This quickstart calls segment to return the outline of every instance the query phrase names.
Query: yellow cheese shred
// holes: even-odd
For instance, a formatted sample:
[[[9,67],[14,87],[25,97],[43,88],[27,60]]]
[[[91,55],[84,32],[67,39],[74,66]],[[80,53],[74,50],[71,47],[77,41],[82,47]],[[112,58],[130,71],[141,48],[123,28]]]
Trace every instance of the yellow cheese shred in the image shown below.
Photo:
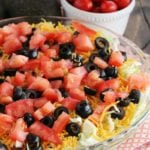
[[[116,135],[122,131],[130,125],[132,119],[133,119],[137,106],[138,105],[136,105],[132,103],[131,102],[129,106],[125,108],[125,113],[126,113],[124,118],[121,120],[115,119],[113,120],[115,124],[115,129],[113,131],[109,131],[107,128],[108,124],[108,122],[106,122],[108,116],[108,112],[107,111],[110,107],[110,106],[105,109],[100,117],[100,122],[98,128],[98,135],[104,140],[112,137]]]

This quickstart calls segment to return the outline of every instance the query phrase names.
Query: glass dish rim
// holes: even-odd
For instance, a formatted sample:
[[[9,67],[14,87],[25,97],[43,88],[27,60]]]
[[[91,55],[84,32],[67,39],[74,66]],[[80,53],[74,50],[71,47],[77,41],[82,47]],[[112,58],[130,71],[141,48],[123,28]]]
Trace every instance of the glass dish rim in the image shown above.
[[[111,30],[101,26],[97,24],[86,21],[75,19],[70,18],[66,17],[54,16],[19,16],[21,17],[17,17],[2,19],[0,21],[0,27],[3,27],[1,26],[11,23],[15,23],[12,21],[28,21],[27,19],[33,20],[33,21],[37,19],[42,21],[42,19],[49,20],[50,22],[50,19],[56,19],[60,20],[60,19],[64,21],[69,21],[74,20],[79,21],[83,23],[87,23],[98,27],[105,30],[106,31],[115,36],[119,38],[119,40],[121,40],[126,44],[130,46],[141,58],[143,60],[148,60],[150,57],[149,55],[145,53],[135,44],[131,41],[121,35],[118,34],[112,31]],[[104,147],[116,141],[116,142],[120,140],[119,139],[126,135],[127,135],[127,133],[131,131],[141,124],[148,116],[150,113],[150,104],[146,106],[145,111],[143,111],[143,113],[137,120],[137,121],[127,128],[117,135],[113,137],[103,141],[96,144],[95,144],[88,146],[83,147],[86,148],[91,148],[95,147],[95,148],[99,146],[104,146]]]

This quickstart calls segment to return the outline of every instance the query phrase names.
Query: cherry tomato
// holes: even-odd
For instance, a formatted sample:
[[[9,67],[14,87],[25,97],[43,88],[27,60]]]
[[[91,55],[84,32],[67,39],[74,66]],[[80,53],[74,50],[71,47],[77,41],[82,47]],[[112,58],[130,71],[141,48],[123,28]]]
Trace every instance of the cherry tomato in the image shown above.
[[[92,3],[99,4],[103,2],[108,0],[91,0],[94,2]]]
[[[105,1],[101,3],[100,7],[100,11],[104,13],[117,11],[118,8],[116,3],[112,1],[108,0],[109,1]]]
[[[75,0],[74,4],[73,5],[78,8],[82,10],[89,11],[92,9],[93,5],[92,0]]]
[[[94,6],[91,11],[96,13],[100,12],[100,7],[96,6]]]
[[[122,9],[128,6],[131,1],[132,0],[113,0],[118,6],[119,9]]]

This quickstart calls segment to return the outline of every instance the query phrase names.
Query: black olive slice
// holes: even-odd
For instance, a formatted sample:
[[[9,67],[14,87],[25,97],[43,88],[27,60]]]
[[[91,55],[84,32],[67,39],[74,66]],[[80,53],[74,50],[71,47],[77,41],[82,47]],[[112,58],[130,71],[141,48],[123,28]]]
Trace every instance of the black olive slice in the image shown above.
[[[95,45],[97,49],[104,50],[109,48],[109,43],[105,38],[101,37],[97,37],[95,40]]]
[[[117,119],[116,118],[120,120],[122,120],[124,118],[125,114],[125,110],[121,107],[117,107],[117,106],[114,107],[113,105],[109,110],[110,111],[112,111],[111,116],[113,119]],[[116,109],[114,108],[116,107],[118,109]]]
[[[41,147],[41,139],[37,136],[31,133],[29,133],[26,138],[26,142],[29,149],[31,150],[35,149],[38,150],[39,147]]]
[[[105,68],[105,71],[106,77],[111,77],[116,78],[118,75],[118,69],[115,67],[107,66],[109,67]]]
[[[68,42],[70,43],[65,43],[60,45],[59,54],[59,55],[61,58],[66,59],[71,58],[71,56],[75,48],[76,47],[72,44],[74,43]]]
[[[91,106],[84,100],[82,101],[81,102],[77,104],[76,109],[76,114],[77,114],[83,118],[86,118],[93,113],[93,110]]]
[[[38,56],[38,51],[36,50],[29,50],[28,52],[28,56],[26,56],[30,58],[28,59],[36,59]]]
[[[10,68],[6,68],[8,69],[5,69],[3,75],[6,76],[15,76],[17,71],[17,69]]]
[[[85,65],[86,70],[89,72],[94,71],[92,70],[97,70],[99,68],[93,63],[89,62],[88,61]]]
[[[129,105],[131,101],[129,98],[121,99],[123,98],[119,98],[115,100],[119,102],[118,103],[117,105],[121,107],[125,107]]]
[[[64,88],[60,88],[59,90],[64,98],[68,97],[69,95],[65,89]]]
[[[21,99],[23,94],[23,89],[20,87],[15,87],[13,90],[13,100],[15,101]]]
[[[23,118],[26,123],[28,127],[33,124],[35,120],[33,116],[31,116],[33,115],[29,113],[25,113],[23,117]]]
[[[52,116],[46,116],[40,120],[42,123],[49,127],[52,127],[54,123],[54,117]]]
[[[5,113],[5,105],[1,104],[0,105],[0,113]]]
[[[81,128],[80,130],[80,126],[76,123],[72,123],[74,122],[70,123],[66,126],[66,130],[69,134],[71,136],[78,136],[78,133],[79,135]]]
[[[139,103],[141,95],[141,92],[140,91],[136,89],[132,89],[130,92],[128,97],[131,101],[132,102],[137,104],[138,103]]]
[[[73,53],[71,57],[71,59],[73,62],[75,67],[82,66],[83,64],[83,57],[77,54]]]
[[[32,98],[32,99],[36,98],[40,98],[42,95],[42,93],[41,92],[30,89],[26,89],[28,90],[25,90],[26,98]]]
[[[68,113],[69,115],[69,111],[66,107],[62,106],[57,107],[54,111],[54,115],[53,113],[55,119],[57,119],[62,112]]]
[[[97,91],[94,89],[88,88],[90,87],[84,87],[84,90],[85,94],[92,95],[92,96],[96,95]]]

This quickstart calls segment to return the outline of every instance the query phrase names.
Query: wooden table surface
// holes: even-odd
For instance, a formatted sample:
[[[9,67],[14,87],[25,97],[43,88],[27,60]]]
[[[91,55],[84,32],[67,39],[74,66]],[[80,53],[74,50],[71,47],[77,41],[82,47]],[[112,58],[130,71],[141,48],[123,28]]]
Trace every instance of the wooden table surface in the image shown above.
[[[125,37],[129,38],[131,40],[135,43],[144,51],[150,54],[150,0],[136,0],[136,6],[133,11],[130,17],[130,19],[125,33]]]

